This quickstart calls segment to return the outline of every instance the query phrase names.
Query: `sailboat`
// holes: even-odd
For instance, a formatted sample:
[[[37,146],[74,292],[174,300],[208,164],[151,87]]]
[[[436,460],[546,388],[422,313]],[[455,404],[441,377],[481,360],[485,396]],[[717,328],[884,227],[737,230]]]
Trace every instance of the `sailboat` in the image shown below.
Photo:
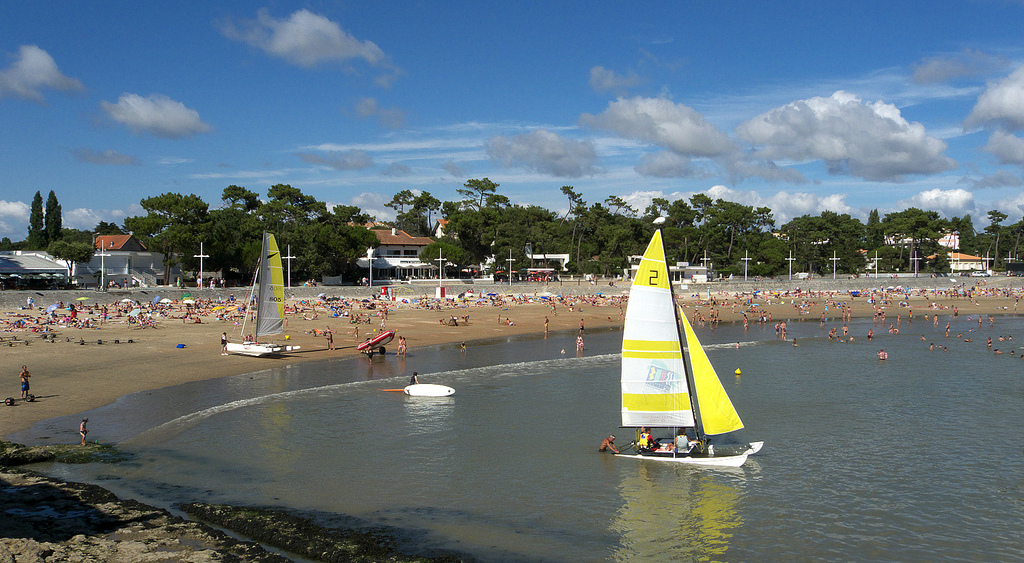
[[[708,442],[707,436],[728,433],[743,428],[743,424],[685,314],[676,306],[669,276],[661,234],[658,229],[647,247],[630,290],[624,325],[621,364],[622,426],[653,431],[670,429],[673,435],[650,447],[635,446],[636,454],[619,453],[618,457],[707,465],[739,467],[745,463],[748,456],[760,450],[764,442],[754,442],[738,446],[716,446]],[[686,433],[692,429],[693,439]]]
[[[299,349],[299,346],[282,345],[260,341],[266,337],[283,332],[284,312],[283,272],[280,253],[274,235],[264,232],[261,256],[247,303],[251,305],[255,293],[257,301],[255,316],[252,322],[255,326],[251,339],[245,331],[249,320],[248,308],[242,327],[243,342],[227,342],[226,348],[228,353],[256,356],[276,355]]]

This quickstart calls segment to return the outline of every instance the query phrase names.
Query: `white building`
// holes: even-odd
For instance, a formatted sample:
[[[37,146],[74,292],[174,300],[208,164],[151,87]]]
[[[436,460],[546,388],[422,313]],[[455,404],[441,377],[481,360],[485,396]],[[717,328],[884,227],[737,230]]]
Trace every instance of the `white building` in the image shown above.
[[[400,279],[426,279],[437,276],[438,265],[421,262],[419,256],[423,249],[434,241],[428,237],[414,237],[401,230],[393,228],[389,229],[372,229],[380,242],[380,246],[372,251],[373,280]],[[370,263],[367,257],[357,259],[357,266],[367,268]]]

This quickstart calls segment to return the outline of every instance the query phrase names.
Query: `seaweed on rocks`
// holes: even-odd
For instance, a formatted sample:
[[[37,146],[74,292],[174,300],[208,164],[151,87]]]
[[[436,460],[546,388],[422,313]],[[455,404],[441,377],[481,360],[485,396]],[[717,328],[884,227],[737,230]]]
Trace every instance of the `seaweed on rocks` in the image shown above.
[[[187,503],[176,505],[180,510],[193,517],[264,543],[309,559],[331,563],[408,562],[447,562],[466,561],[466,557],[450,556],[431,557],[409,555],[398,552],[393,538],[386,530],[350,530],[327,528],[315,524],[312,520],[280,510],[204,503]]]
[[[12,442],[0,441],[0,466],[13,466],[47,462],[76,463],[90,463],[95,462],[116,463],[129,458],[113,446],[94,442],[85,445],[73,444],[53,444],[37,446],[26,446]]]

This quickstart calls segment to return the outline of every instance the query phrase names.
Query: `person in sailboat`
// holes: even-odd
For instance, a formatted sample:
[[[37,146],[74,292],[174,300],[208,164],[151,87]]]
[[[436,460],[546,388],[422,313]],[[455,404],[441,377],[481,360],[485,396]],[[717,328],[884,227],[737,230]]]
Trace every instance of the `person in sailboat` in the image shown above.
[[[659,446],[658,442],[646,428],[642,426],[637,445],[638,450],[653,450],[658,448]]]
[[[684,429],[680,429],[678,434],[675,439],[675,447],[676,453],[689,453],[697,445],[697,441],[691,440]]]

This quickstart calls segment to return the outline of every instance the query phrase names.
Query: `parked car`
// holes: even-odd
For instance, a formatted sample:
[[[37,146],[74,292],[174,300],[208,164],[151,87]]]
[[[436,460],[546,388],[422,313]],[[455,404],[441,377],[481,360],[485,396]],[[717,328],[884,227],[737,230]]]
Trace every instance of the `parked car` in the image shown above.
[[[987,271],[975,271],[970,274],[972,278],[973,277],[991,277],[991,274]]]

